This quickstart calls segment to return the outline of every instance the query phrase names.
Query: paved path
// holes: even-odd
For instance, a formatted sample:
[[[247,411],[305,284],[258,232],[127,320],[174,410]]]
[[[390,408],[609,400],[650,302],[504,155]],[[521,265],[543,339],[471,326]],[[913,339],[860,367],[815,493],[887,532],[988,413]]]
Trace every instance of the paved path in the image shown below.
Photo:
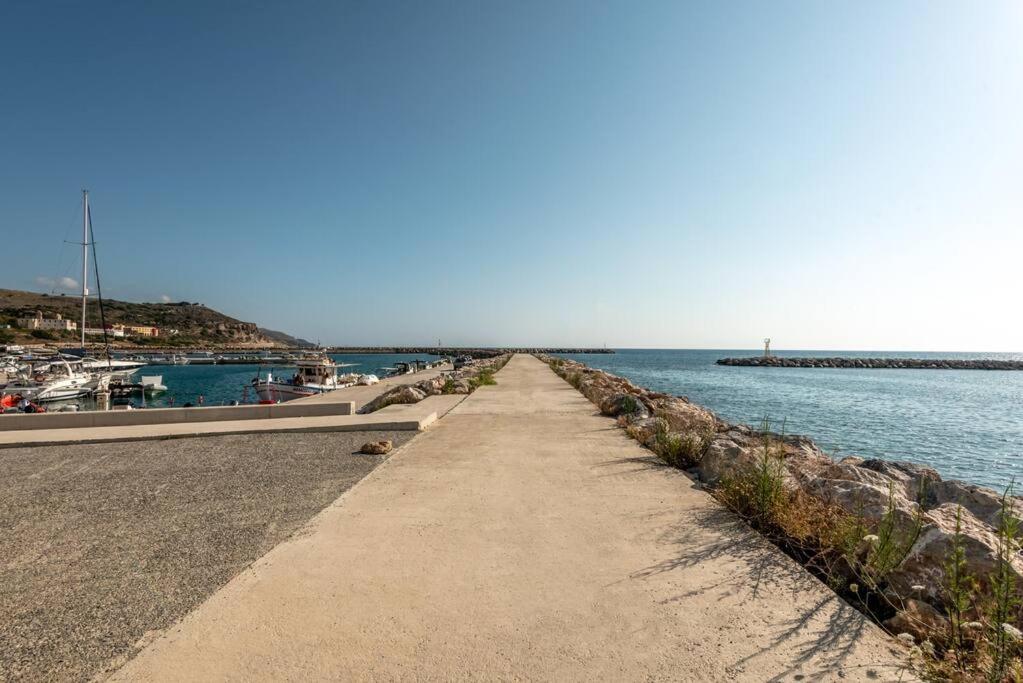
[[[734,519],[679,471],[661,467],[566,383],[533,357],[517,356],[498,374],[498,386],[482,388],[320,514],[301,532],[267,554],[118,671],[119,680],[447,680],[454,679],[637,680],[895,680],[901,660],[894,643],[795,564]]]

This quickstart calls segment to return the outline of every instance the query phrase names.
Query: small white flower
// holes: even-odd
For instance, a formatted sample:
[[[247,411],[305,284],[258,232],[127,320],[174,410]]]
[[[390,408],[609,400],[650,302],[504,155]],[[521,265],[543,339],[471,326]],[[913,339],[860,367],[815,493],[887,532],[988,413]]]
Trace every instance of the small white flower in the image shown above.
[[[922,649],[918,646],[915,645],[910,648],[909,655],[912,658],[918,658],[922,656]]]
[[[1011,624],[1007,623],[1001,623],[1001,629],[1012,642],[1019,642],[1023,637],[1023,632],[1019,629]]]
[[[879,536],[874,534],[870,534],[863,537],[863,541],[870,543],[875,543],[879,541]]]
[[[853,594],[858,594],[858,588],[859,590],[858,584],[854,583],[849,584],[849,589]]]
[[[928,655],[933,657],[935,654],[935,646],[930,640],[926,640],[921,643],[920,647],[922,651]]]
[[[972,621],[961,624],[961,629],[968,631],[975,630],[979,630],[983,629],[983,623],[976,621]]]
[[[897,635],[897,638],[901,641],[909,645],[915,644],[915,639],[913,635],[908,633],[903,632]]]
[[[912,592],[922,592],[925,590],[925,586],[919,584],[915,584],[910,587]]]

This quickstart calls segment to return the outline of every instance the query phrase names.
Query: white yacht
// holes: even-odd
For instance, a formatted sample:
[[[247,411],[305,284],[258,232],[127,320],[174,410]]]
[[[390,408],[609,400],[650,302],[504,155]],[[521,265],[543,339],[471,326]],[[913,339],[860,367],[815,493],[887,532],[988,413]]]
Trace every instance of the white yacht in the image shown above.
[[[90,373],[82,370],[80,362],[73,363],[63,359],[57,359],[45,365],[33,369],[31,376],[20,378],[4,387],[4,393],[11,395],[19,395],[36,403],[77,398],[90,394],[100,386],[108,383],[111,375],[103,373]]]
[[[338,364],[327,356],[318,358],[297,360],[296,371],[290,378],[275,378],[272,372],[267,373],[266,379],[255,378],[252,384],[261,403],[277,403],[311,396],[354,385],[359,377],[355,375],[337,375],[337,369],[354,365],[355,364]]]
[[[82,367],[85,371],[93,373],[104,373],[109,374],[115,378],[128,379],[133,375],[141,368],[146,366],[147,363],[127,360],[87,358],[81,359]]]

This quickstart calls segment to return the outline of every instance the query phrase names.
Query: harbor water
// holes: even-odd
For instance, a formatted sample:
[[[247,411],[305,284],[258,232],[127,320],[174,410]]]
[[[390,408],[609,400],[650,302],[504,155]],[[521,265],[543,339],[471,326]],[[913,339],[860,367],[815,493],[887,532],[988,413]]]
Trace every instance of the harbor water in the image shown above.
[[[162,384],[169,388],[166,392],[147,397],[135,396],[129,402],[136,407],[180,407],[186,404],[199,405],[200,396],[206,406],[253,403],[258,400],[251,388],[252,381],[257,375],[266,378],[267,373],[273,373],[275,377],[291,377],[295,371],[294,365],[280,364],[238,364],[152,365],[141,368],[132,378],[136,382],[144,375],[162,375]],[[436,356],[425,354],[330,354],[336,362],[352,365],[338,370],[339,374],[351,372],[362,374],[376,374],[381,377],[386,373],[381,369],[395,366],[396,362],[416,360],[436,360]],[[83,409],[89,409],[93,407],[89,402],[81,403]]]
[[[1003,489],[1012,479],[1023,479],[1023,371],[726,367],[714,364],[718,358],[759,355],[759,350],[626,350],[612,355],[586,354],[565,356],[621,376],[650,389],[687,397],[728,420],[757,426],[767,416],[774,428],[809,436],[830,454],[839,457],[850,455],[916,462],[934,467],[942,476]],[[1023,360],[1023,354],[934,353],[814,351],[782,351],[774,355],[793,356],[942,358]]]

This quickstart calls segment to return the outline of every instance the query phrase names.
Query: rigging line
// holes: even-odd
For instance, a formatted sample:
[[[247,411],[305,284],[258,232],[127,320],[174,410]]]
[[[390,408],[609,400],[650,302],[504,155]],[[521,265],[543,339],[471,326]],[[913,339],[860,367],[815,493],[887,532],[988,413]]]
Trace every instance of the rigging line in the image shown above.
[[[97,256],[91,214],[91,205],[87,210],[87,220],[89,232],[89,241],[92,246],[94,270],[97,294],[99,305],[101,325],[103,332],[104,351],[108,364],[108,370],[112,369],[107,332],[105,321],[105,314],[100,282]]]
[[[64,257],[67,253],[66,247],[62,246],[57,259],[57,273],[54,278],[51,287],[51,294],[56,293],[60,280],[64,277],[70,277],[70,273],[73,263],[69,260],[66,266],[62,266]],[[71,243],[67,238],[69,233],[76,221],[80,204],[76,201],[71,217],[66,226],[61,245],[65,245]]]

